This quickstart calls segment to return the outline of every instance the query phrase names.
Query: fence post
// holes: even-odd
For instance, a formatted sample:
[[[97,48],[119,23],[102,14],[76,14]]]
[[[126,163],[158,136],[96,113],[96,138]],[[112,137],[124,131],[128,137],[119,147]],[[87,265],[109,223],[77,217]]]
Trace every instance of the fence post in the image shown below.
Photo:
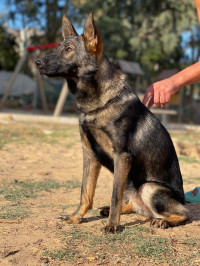
[[[64,104],[68,94],[68,85],[66,81],[64,81],[61,92],[60,93],[59,98],[56,105],[53,116],[60,116],[61,113],[63,109]]]
[[[23,55],[22,55],[18,61],[18,62],[12,75],[9,83],[2,98],[0,102],[0,110],[2,109],[9,95],[15,80],[16,80],[17,76],[17,75],[21,69],[23,64],[25,61],[27,57],[27,51],[25,50]]]

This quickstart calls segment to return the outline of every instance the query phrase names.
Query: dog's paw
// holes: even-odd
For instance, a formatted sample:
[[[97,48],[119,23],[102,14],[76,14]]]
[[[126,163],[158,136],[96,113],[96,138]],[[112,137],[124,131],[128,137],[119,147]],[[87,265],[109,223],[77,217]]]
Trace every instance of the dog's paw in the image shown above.
[[[156,218],[158,219],[153,219],[150,224],[152,226],[150,227],[158,228],[167,229],[169,226],[170,228],[170,226],[169,222],[165,219],[160,219]]]
[[[65,222],[69,224],[76,224],[81,223],[82,220],[83,219],[76,216],[63,216],[58,218]]]
[[[106,207],[101,207],[100,210],[100,215],[104,217],[108,217],[109,215],[110,207],[108,206],[104,206]]]
[[[106,234],[113,234],[122,232],[123,228],[120,226],[115,226],[107,225],[101,230]]]

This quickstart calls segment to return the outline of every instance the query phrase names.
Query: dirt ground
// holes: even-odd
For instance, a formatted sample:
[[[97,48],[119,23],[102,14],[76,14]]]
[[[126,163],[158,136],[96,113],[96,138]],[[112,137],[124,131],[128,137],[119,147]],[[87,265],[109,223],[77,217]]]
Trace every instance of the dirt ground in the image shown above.
[[[136,265],[200,265],[200,204],[187,204],[190,220],[186,225],[164,230],[150,228],[149,222],[143,217],[136,214],[125,215],[121,216],[121,223],[124,227],[123,233],[112,235],[103,235],[101,230],[108,220],[99,216],[99,207],[109,205],[111,195],[113,178],[107,170],[103,169],[100,174],[96,191],[93,210],[89,211],[82,224],[76,225],[67,224],[56,218],[64,215],[71,214],[77,207],[79,202],[82,171],[82,153],[78,126],[29,123],[0,120],[0,265],[32,265],[113,265],[117,264]],[[184,190],[188,191],[200,185],[200,131],[176,131],[170,132],[174,142],[179,157],[181,169],[184,181]]]

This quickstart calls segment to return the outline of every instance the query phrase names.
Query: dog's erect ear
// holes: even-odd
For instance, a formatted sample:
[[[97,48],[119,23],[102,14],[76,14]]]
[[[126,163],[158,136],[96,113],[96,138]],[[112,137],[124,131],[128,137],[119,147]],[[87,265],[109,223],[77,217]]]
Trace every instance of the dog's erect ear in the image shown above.
[[[103,52],[103,46],[101,38],[99,33],[96,27],[92,13],[90,13],[87,18],[85,22],[83,33],[83,37],[85,42],[85,46],[87,50],[90,54],[95,55],[99,58],[100,58]]]
[[[75,30],[69,18],[65,15],[63,15],[62,20],[62,35],[64,39],[64,40],[69,36],[74,35],[78,36],[77,32]]]

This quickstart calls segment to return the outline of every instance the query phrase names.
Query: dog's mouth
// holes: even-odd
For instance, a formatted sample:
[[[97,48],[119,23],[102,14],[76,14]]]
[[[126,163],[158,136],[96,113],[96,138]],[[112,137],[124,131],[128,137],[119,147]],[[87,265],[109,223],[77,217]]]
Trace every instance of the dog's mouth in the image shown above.
[[[38,69],[41,75],[42,74],[46,74],[45,69],[41,68],[38,67]]]

